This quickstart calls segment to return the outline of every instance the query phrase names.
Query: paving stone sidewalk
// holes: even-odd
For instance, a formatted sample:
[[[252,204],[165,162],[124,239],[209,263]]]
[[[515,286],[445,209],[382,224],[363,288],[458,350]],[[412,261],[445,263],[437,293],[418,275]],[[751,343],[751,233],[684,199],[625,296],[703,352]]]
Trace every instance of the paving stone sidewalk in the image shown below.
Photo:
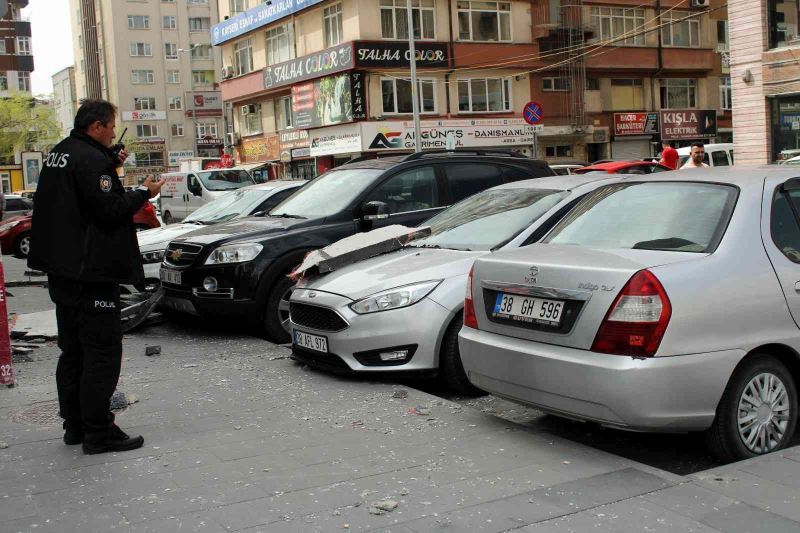
[[[145,435],[145,448],[119,454],[83,456],[79,447],[65,447],[54,416],[56,347],[51,343],[17,366],[19,387],[0,390],[0,442],[9,446],[0,450],[0,532],[97,532],[244,531],[248,532],[389,531],[401,533],[443,531],[487,532],[594,531],[623,532],[800,531],[800,449],[685,477],[677,476],[540,431],[534,431],[397,384],[338,378],[292,363],[286,349],[253,338],[210,331],[189,334],[187,329],[165,326],[126,339],[121,389],[139,398],[116,419],[126,431]],[[378,514],[374,504],[387,499],[397,503],[395,510]],[[145,357],[145,345],[161,344],[161,356]]]

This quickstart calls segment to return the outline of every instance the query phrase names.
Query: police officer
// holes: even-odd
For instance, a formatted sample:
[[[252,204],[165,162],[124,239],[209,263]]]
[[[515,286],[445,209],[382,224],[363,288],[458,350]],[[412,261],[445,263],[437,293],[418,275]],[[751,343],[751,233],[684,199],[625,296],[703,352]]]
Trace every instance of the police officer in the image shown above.
[[[68,137],[55,146],[45,160],[35,196],[28,267],[48,273],[50,297],[55,303],[61,353],[57,366],[56,378],[61,416],[64,420],[64,442],[69,445],[82,443],[84,453],[89,454],[136,449],[144,445],[142,436],[130,437],[114,424],[114,416],[110,410],[110,398],[116,387],[120,372],[122,349],[119,284],[141,282],[144,276],[133,220],[133,216],[148,199],[158,194],[164,182],[148,178],[138,190],[125,192],[116,172],[128,155],[124,149],[114,151],[116,107],[107,101],[92,99],[83,101],[74,119],[74,128]]]

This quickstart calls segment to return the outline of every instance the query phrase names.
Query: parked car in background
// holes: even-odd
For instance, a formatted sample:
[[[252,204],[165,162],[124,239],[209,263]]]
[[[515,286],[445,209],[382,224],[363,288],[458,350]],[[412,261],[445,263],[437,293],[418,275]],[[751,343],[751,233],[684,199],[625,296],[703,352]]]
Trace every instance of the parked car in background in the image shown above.
[[[575,164],[551,164],[550,167],[556,175],[570,175],[575,174],[575,171],[587,165]]]
[[[372,373],[405,372],[438,373],[451,390],[460,393],[475,393],[464,372],[458,348],[458,333],[461,328],[465,281],[474,260],[501,250],[515,249],[538,241],[583,197],[600,186],[624,179],[593,174],[584,176],[560,176],[521,181],[496,187],[474,195],[438,214],[423,224],[431,227],[431,236],[412,242],[401,250],[355,263],[311,280],[300,282],[290,298],[293,356],[298,360],[335,371]]]
[[[159,228],[162,225],[158,219],[154,206],[149,202],[145,202],[139,210],[134,214],[133,221],[137,232],[139,232],[155,228]]]
[[[30,248],[30,233],[32,216],[28,213],[27,215],[15,216],[4,220],[0,227],[0,247],[4,255],[12,254],[20,258],[27,258]]]
[[[484,390],[560,415],[622,429],[669,432],[704,431],[711,449],[723,460],[734,460],[770,452],[786,446],[792,439],[798,416],[797,384],[800,377],[800,293],[796,290],[800,272],[800,220],[795,206],[800,198],[800,182],[795,172],[764,168],[707,170],[684,176],[679,172],[603,186],[584,200],[548,234],[543,243],[478,259],[469,278],[460,346],[464,367],[471,383]]]
[[[594,172],[613,174],[632,175],[630,174],[641,175],[645,175],[672,170],[667,167],[657,162],[652,161],[634,160],[632,161],[615,161],[598,163],[575,170],[574,174],[584,174]]]
[[[18,194],[5,194],[5,206],[3,214],[3,220],[18,216],[30,214],[33,209],[33,201]]]
[[[734,143],[719,143],[717,144],[707,144],[704,146],[705,152],[704,162],[711,167],[726,166],[732,166],[734,163]],[[677,149],[679,156],[679,168],[683,166],[688,160],[691,152],[691,147],[683,147]]]
[[[161,175],[166,181],[160,193],[160,207],[164,223],[169,224],[180,221],[200,207],[218,198],[227,192],[256,183],[245,169],[227,168],[165,173]]]
[[[160,268],[168,243],[178,237],[196,230],[201,226],[208,226],[259,214],[263,214],[288,197],[307,182],[303,181],[275,180],[261,184],[245,187],[232,191],[201,207],[185,219],[183,223],[167,225],[138,233],[139,247],[145,270],[145,283],[158,282]]]
[[[289,342],[289,300],[294,284],[287,276],[302,260],[309,251],[323,247],[355,233],[394,224],[414,226],[428,219],[448,206],[476,193],[497,185],[526,179],[554,175],[548,164],[511,153],[488,153],[472,151],[428,152],[352,162],[336,168],[310,181],[298,192],[274,208],[264,217],[252,217],[194,231],[171,242],[167,248],[160,274],[165,293],[164,304],[175,310],[215,317],[222,315],[256,318],[262,331],[274,341]]]

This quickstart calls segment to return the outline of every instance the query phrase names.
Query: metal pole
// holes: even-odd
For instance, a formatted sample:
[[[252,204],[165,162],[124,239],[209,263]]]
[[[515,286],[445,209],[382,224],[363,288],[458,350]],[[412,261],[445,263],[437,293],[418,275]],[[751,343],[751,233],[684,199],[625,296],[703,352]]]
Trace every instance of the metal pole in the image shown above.
[[[406,0],[409,48],[410,54],[411,87],[412,99],[412,107],[415,137],[414,140],[415,152],[421,152],[421,136],[419,110],[419,102],[418,87],[416,69],[416,61],[413,20],[411,0]]]

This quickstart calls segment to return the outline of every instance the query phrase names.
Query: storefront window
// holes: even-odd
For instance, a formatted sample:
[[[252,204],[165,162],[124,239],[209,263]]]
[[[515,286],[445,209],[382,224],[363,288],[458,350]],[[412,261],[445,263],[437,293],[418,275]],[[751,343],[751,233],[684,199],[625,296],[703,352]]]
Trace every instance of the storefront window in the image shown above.
[[[782,47],[791,45],[798,37],[798,0],[768,0],[769,48],[775,48]]]
[[[772,154],[773,160],[785,160],[800,154],[800,96],[777,98],[770,100],[771,110],[772,140]]]

